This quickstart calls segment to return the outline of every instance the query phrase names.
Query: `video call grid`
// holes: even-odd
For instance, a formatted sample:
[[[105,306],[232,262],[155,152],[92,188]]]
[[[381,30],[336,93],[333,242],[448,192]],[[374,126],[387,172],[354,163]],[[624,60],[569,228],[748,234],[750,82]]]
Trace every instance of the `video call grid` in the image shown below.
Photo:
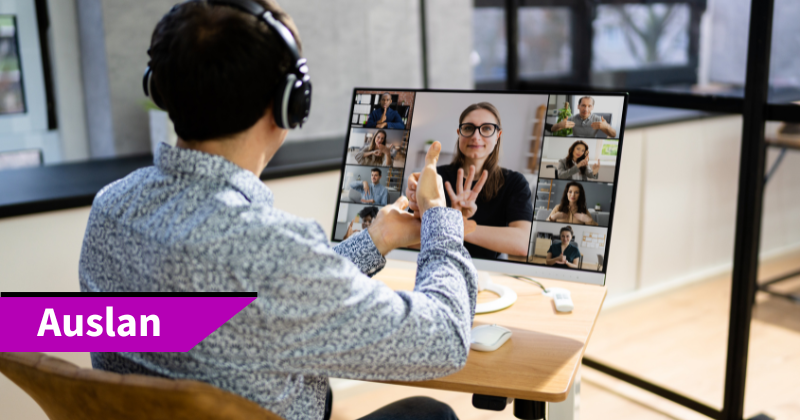
[[[534,193],[532,198],[534,210],[534,215],[531,221],[532,227],[529,238],[529,242],[532,249],[535,242],[533,236],[539,223],[550,225],[580,226],[586,226],[582,224],[541,221],[537,220],[536,211],[538,208],[539,200],[542,200],[538,194]],[[547,135],[547,130],[544,125],[542,128],[543,131],[542,136],[544,139],[541,146],[543,150],[546,146],[545,143],[550,139],[554,139],[553,141],[561,139],[569,139],[573,141],[581,140],[587,142],[599,140],[594,138],[581,139],[574,137],[562,137],[550,135]],[[543,177],[541,171],[542,161],[545,157],[543,153],[539,152],[539,180],[552,179],[559,179],[554,176],[547,178]],[[412,127],[412,122],[413,112],[408,117],[405,129],[405,135],[407,139]],[[603,182],[605,181],[594,179],[588,179],[584,181],[576,181],[579,183],[602,183],[613,187],[613,182]],[[533,259],[532,250],[530,250],[524,263],[538,264]],[[399,176],[404,177],[408,163],[408,159],[406,159]],[[356,106],[359,99],[358,95],[365,91],[359,91],[354,95],[353,106]],[[607,231],[607,227],[598,227],[604,238]],[[362,125],[358,125],[352,124],[350,129],[361,128],[366,128]],[[348,144],[352,145],[350,137],[353,133],[352,130],[348,134]],[[406,140],[405,144],[405,148],[403,151],[407,156],[408,152],[407,148],[408,144]],[[398,91],[388,91],[391,93],[395,93],[402,92],[414,94],[414,92]],[[413,100],[410,104],[410,109],[414,108],[416,97]],[[367,167],[373,165],[353,165],[349,164],[346,166],[363,166]],[[368,93],[380,95],[379,91],[372,91]],[[386,165],[374,165],[380,168],[386,168]],[[348,180],[343,179],[343,185],[339,186],[344,189],[344,184]],[[342,200],[340,198],[339,203],[348,203]],[[341,209],[337,208],[337,221],[338,219],[338,212]],[[550,95],[548,95],[548,104],[550,101]],[[348,154],[352,153],[353,151],[349,149]],[[616,165],[616,161],[614,161],[612,167]],[[382,205],[374,207],[382,208]],[[617,140],[615,139],[604,139],[607,140]],[[402,195],[402,190],[398,192]],[[538,190],[538,184],[535,189]],[[387,204],[390,203],[387,199]],[[611,180],[613,181],[613,174]],[[341,238],[337,238],[336,239],[341,240]],[[584,239],[582,236],[580,239]],[[335,234],[334,236],[339,236]]]

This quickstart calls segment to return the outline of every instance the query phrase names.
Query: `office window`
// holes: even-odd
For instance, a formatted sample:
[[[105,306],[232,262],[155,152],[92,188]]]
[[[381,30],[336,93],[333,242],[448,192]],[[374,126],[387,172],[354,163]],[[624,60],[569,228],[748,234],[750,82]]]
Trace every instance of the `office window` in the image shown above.
[[[19,51],[17,40],[16,21],[15,17],[11,15],[0,15],[0,115],[26,112],[25,111],[21,67],[18,50]]]
[[[647,68],[673,66],[684,66],[689,64],[689,35],[690,9],[688,4],[675,4],[658,3],[654,4],[600,5],[593,23],[594,34],[593,38],[592,71],[629,70]]]
[[[706,7],[706,0],[593,0],[519,0],[506,11],[506,3],[498,0],[475,0],[475,44],[485,44],[475,50],[481,58],[490,53],[500,54],[505,60],[506,71],[498,68],[504,60],[496,60],[492,78],[485,77],[485,69],[476,67],[476,86],[480,88],[508,87],[515,89],[540,88],[545,85],[590,86],[613,88],[641,88],[650,86],[689,85],[697,83],[698,76],[700,21]],[[501,18],[515,29],[517,34],[505,35],[499,29],[489,45],[484,16],[491,14],[495,20],[497,28],[503,28]]]
[[[507,56],[505,14],[502,7],[481,7],[474,10],[473,36],[474,48],[472,55],[472,61],[474,68],[474,75],[476,83],[498,81],[504,81],[506,77],[506,70]]]
[[[521,7],[518,12],[519,39],[518,44],[519,66],[519,77],[525,79],[560,76],[572,73],[572,57],[573,53],[572,42],[572,13],[569,7]]]

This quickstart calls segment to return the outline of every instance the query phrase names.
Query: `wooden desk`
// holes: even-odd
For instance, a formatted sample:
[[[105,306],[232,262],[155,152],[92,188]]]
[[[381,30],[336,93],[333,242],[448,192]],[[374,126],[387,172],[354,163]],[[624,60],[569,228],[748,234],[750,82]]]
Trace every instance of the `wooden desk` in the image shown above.
[[[470,351],[466,367],[454,374],[439,379],[417,382],[393,382],[401,385],[448,390],[537,401],[560,402],[567,399],[607,291],[606,287],[553,280],[541,280],[545,287],[561,287],[569,290],[576,309],[568,314],[557,313],[551,298],[543,296],[539,287],[530,283],[504,276],[492,276],[492,282],[511,287],[518,295],[518,301],[507,310],[475,316],[473,326],[496,323],[513,331],[511,339],[495,352]],[[414,270],[410,268],[396,268],[390,266],[375,276],[395,290],[412,290],[414,283]],[[489,292],[482,292],[478,298],[479,302],[492,300],[497,297]]]

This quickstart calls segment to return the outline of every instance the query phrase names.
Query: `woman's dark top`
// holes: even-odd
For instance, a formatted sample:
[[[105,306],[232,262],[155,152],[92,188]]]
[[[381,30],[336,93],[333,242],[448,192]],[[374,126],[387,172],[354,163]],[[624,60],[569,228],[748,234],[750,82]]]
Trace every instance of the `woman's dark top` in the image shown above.
[[[522,174],[511,170],[501,168],[505,182],[493,199],[488,202],[483,201],[480,197],[476,200],[478,210],[471,219],[481,226],[507,227],[513,221],[526,221],[531,222],[533,217],[532,196],[528,182]],[[451,164],[437,167],[438,174],[442,177],[443,183],[449,181],[453,190],[457,191],[456,184],[458,166]],[[496,259],[499,253],[470,243],[465,243],[465,247],[473,258]],[[447,206],[452,206],[449,194],[445,193]]]
[[[580,251],[573,245],[570,243],[564,252],[564,254],[567,260],[571,263],[576,259],[580,257]],[[561,245],[562,245],[560,241],[554,242],[547,252],[551,254],[551,258],[556,258],[562,254]],[[557,263],[553,266],[564,268],[572,268],[564,264]]]
[[[387,126],[384,128],[391,129],[405,129],[405,124],[398,112],[390,107],[386,112],[386,120]],[[371,128],[376,127],[378,121],[383,115],[383,108],[380,107],[373,110],[369,115],[366,125],[366,127]]]

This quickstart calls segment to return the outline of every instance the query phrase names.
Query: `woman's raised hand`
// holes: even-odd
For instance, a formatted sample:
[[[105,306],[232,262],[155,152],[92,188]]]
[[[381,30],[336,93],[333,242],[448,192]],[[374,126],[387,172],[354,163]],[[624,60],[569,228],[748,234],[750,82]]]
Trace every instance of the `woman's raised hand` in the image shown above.
[[[592,165],[592,171],[594,174],[598,174],[600,167],[600,162],[598,158],[596,163]]]
[[[465,182],[463,168],[459,168],[457,174],[456,191],[454,191],[448,180],[445,184],[445,188],[450,198],[452,208],[461,211],[463,216],[468,219],[474,216],[477,210],[477,206],[475,202],[488,177],[488,171],[484,170],[479,180],[473,188],[472,183],[475,173],[475,167],[471,165]]]

